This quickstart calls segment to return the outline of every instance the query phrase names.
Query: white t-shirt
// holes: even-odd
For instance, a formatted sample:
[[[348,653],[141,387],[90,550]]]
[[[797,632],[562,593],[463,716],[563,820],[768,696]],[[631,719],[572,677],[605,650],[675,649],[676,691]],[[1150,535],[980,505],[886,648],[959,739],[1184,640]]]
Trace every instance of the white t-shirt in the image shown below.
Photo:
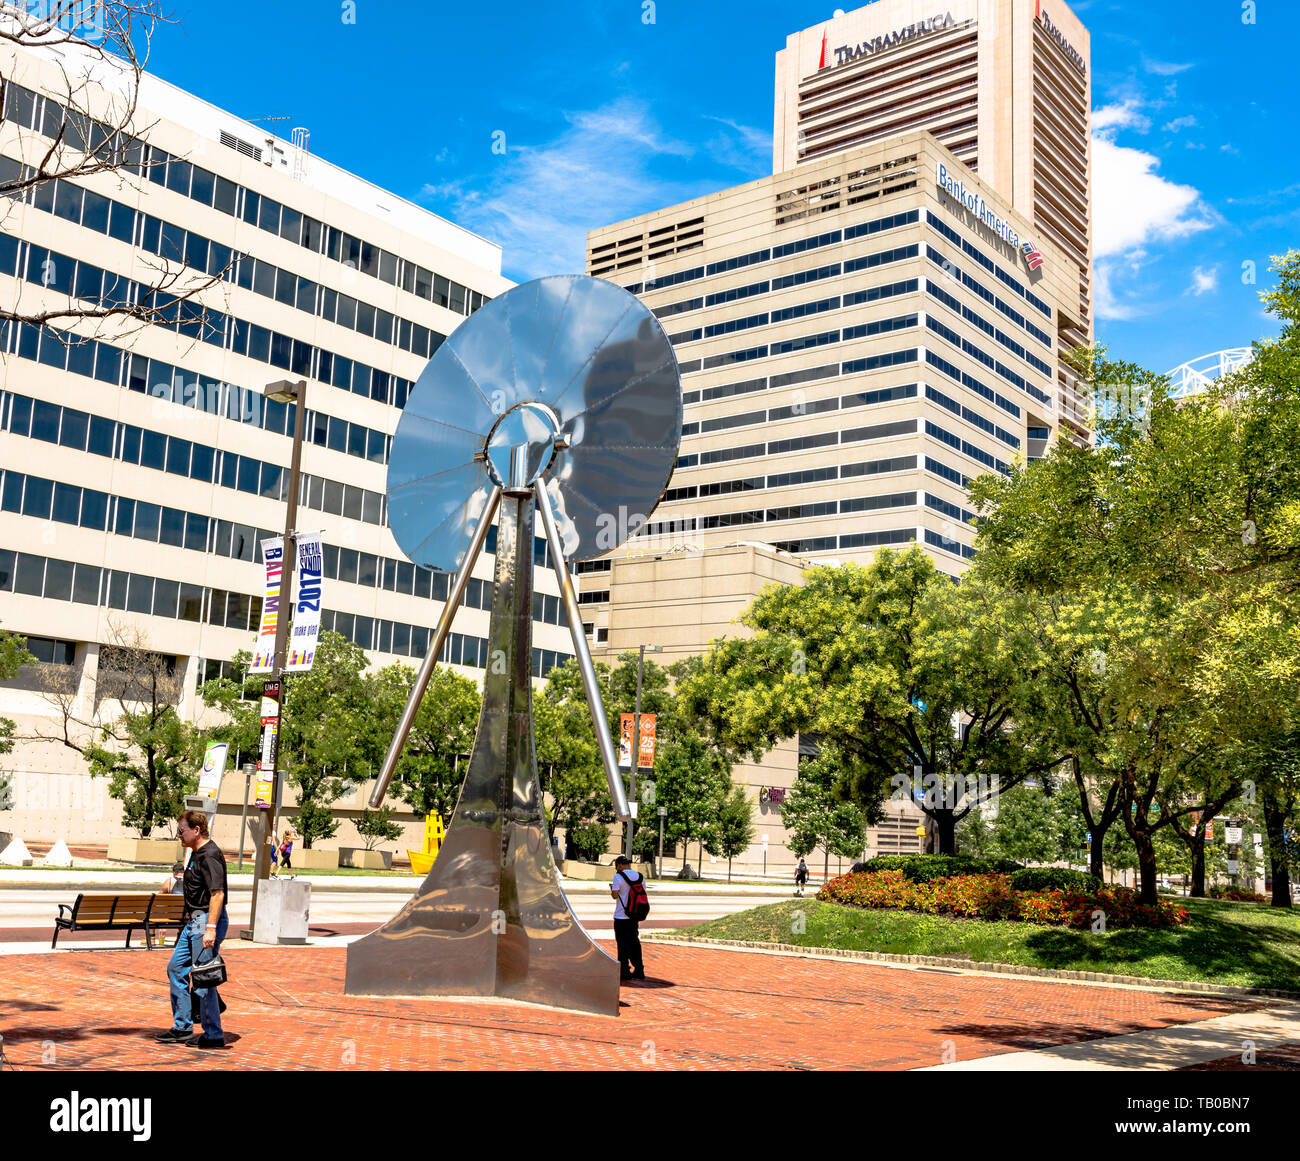
[[[612,884],[618,892],[614,913],[614,919],[627,919],[631,918],[625,910],[630,898],[630,886],[625,874],[634,883],[642,881],[643,877],[638,871],[616,871]]]

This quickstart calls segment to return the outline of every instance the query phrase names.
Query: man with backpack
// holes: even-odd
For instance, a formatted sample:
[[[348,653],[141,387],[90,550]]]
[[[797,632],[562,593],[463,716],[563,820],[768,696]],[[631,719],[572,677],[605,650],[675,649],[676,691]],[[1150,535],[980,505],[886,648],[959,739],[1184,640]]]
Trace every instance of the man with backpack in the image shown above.
[[[610,890],[615,901],[614,924],[621,980],[645,980],[645,976],[638,930],[639,922],[648,916],[649,904],[643,875],[631,869],[631,860],[625,855],[619,855],[615,860],[615,874]]]

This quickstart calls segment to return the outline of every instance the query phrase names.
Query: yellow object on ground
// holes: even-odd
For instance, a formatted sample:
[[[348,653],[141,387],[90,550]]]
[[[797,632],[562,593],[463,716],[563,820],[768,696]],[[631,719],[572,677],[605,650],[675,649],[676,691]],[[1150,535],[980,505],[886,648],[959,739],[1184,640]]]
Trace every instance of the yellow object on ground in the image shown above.
[[[408,849],[408,856],[411,863],[412,873],[420,875],[428,874],[437,856],[441,843],[445,836],[445,828],[440,814],[435,811],[426,816],[423,848],[419,852]]]

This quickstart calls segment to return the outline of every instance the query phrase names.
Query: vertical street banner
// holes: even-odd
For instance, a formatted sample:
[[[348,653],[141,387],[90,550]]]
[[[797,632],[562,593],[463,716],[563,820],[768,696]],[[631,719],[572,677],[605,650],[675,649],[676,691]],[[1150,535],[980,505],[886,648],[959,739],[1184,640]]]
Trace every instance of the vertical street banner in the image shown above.
[[[618,761],[620,769],[631,769],[634,722],[634,715],[629,713],[623,713],[620,718],[619,756]]]
[[[321,533],[300,533],[297,538],[297,589],[292,627],[287,646],[285,672],[307,671],[311,668],[318,643],[321,621],[323,566]]]
[[[199,779],[198,788],[198,795],[205,798],[217,799],[228,755],[228,743],[214,741],[207,746]]]
[[[638,751],[638,768],[643,769],[652,769],[654,765],[656,734],[656,714],[642,713],[640,721],[640,733]]]
[[[269,809],[273,806],[274,792],[274,777],[278,740],[278,730],[280,719],[280,698],[281,688],[279,680],[266,680],[264,684],[261,702],[261,732],[255,802],[256,808]]]
[[[283,541],[279,538],[262,540],[262,552],[265,564],[265,585],[260,628],[248,673],[270,673],[274,666],[276,637],[280,608],[280,596],[283,567]]]

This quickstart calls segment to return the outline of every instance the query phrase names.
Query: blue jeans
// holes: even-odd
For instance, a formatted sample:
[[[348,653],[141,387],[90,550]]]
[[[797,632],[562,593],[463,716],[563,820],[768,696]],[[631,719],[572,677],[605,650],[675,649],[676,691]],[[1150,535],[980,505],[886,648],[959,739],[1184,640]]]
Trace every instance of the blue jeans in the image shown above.
[[[209,961],[219,950],[228,930],[228,915],[224,907],[216,928],[216,941],[213,949],[203,949],[203,940],[209,912],[201,911],[192,913],[189,923],[179,934],[168,968],[171,1001],[175,1030],[192,1032],[192,1006],[188,975],[192,965]],[[200,1016],[204,1035],[216,1039],[223,1037],[217,987],[195,989],[194,994],[200,998]]]

